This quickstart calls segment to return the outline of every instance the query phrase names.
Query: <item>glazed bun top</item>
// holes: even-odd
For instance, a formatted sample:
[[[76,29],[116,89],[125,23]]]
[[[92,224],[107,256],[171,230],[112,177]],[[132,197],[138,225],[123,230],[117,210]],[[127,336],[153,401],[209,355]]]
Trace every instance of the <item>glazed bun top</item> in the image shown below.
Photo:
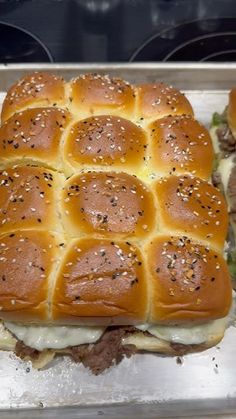
[[[54,321],[70,321],[71,323],[84,322],[92,324],[135,324],[145,322],[147,315],[149,298],[147,292],[147,281],[143,262],[143,258],[139,249],[131,243],[90,238],[91,239],[75,240],[66,254],[58,275],[54,293],[52,299],[52,317]]]
[[[174,88],[163,83],[157,83],[155,84],[144,84],[137,86],[137,109],[136,113],[139,119],[143,119],[147,120],[154,119],[158,119],[170,115],[189,115],[193,116],[193,110],[191,105],[187,98],[178,90]]]
[[[63,133],[71,119],[71,115],[63,109],[50,107],[40,108],[28,108],[10,117],[0,128],[0,141],[1,163],[7,164],[9,160],[12,165],[13,159],[17,163],[23,160],[27,163],[27,161],[41,162],[42,164],[60,168],[61,152],[61,140]]]
[[[209,134],[205,127],[191,117],[184,115],[179,116],[168,116],[157,120],[150,124],[148,128],[150,136],[150,154],[151,158],[150,163],[154,170],[167,175],[179,173],[188,173],[204,179],[209,179],[213,169],[214,154],[211,139]]]
[[[65,90],[64,86],[65,84],[62,78],[49,73],[39,72],[35,72],[24,77],[11,87],[8,92],[3,104],[1,118],[3,122],[12,115],[20,110],[30,107],[43,106],[59,106],[65,101]]]
[[[176,324],[180,323],[199,322],[206,319],[211,320],[217,318],[226,316],[230,308],[232,297],[232,290],[231,281],[226,262],[222,256],[212,250],[207,246],[203,246],[193,242],[185,236],[174,237],[169,235],[156,237],[148,246],[147,250],[150,267],[153,296],[153,303],[151,307],[150,320],[151,323],[159,322]]]
[[[187,235],[190,234],[194,238],[206,241],[211,246],[220,249],[224,246],[228,230],[228,209],[226,203],[221,194],[217,189],[207,182],[198,178],[186,175],[180,176],[170,176],[166,178],[161,178],[156,184],[156,192],[159,204],[159,217],[163,232],[166,230],[175,233],[182,232]]]
[[[55,234],[44,231],[38,232],[34,230],[19,231],[13,232],[6,235],[1,235],[0,240],[0,265],[1,269],[0,282],[0,302],[1,318],[5,318],[17,321],[34,322],[39,322],[48,321],[49,311],[48,296],[51,289],[51,276],[60,258],[60,243],[59,238]]]
[[[81,115],[114,114],[128,118],[132,117],[134,111],[135,95],[133,87],[127,82],[119,78],[111,78],[107,75],[91,74],[83,75],[71,81],[70,106],[73,112],[77,112]]]
[[[95,171],[72,177],[66,182],[62,198],[62,207],[64,222],[68,231],[75,235],[80,232],[93,233],[100,233],[110,235],[114,238],[114,235],[141,237],[145,236],[152,231],[156,224],[156,217],[157,211],[155,205],[155,198],[153,194],[145,184],[135,177],[122,172],[121,173],[111,172],[95,172]]]
[[[109,77],[108,75],[90,74],[85,74],[73,79],[67,84],[62,78],[50,73],[39,72],[35,72],[23,77],[9,89],[3,104],[1,118],[3,122],[15,113],[28,107],[45,106],[49,106],[62,107],[69,110],[75,115],[77,119],[82,119],[90,116],[99,115],[114,115],[141,122],[144,118],[148,121],[157,119],[169,115],[180,115],[184,114],[193,116],[193,110],[189,101],[180,91],[164,83],[146,84],[135,86],[117,77]]]
[[[28,229],[32,228],[39,229],[48,229],[56,231],[61,229],[60,221],[57,219],[56,200],[57,190],[61,188],[63,184],[63,178],[57,173],[55,173],[51,170],[41,167],[19,166],[14,166],[0,171],[0,228],[1,232],[9,231],[19,229]]]
[[[112,166],[129,167],[133,170],[142,164],[148,142],[145,131],[130,121],[121,117],[106,115],[98,115],[100,116],[90,117],[77,122],[72,125],[64,147],[65,158],[74,168],[85,166]]]
[[[193,111],[187,99],[177,90],[160,83],[134,86],[118,78],[88,74],[67,82],[52,74],[35,73],[23,78],[10,89],[3,104],[2,118],[4,122],[0,129],[0,318],[26,323],[94,325],[177,324],[201,323],[227,316],[231,302],[231,285],[226,263],[222,256],[228,227],[227,206],[221,193],[209,183],[214,159],[212,144],[207,130],[193,118]]]

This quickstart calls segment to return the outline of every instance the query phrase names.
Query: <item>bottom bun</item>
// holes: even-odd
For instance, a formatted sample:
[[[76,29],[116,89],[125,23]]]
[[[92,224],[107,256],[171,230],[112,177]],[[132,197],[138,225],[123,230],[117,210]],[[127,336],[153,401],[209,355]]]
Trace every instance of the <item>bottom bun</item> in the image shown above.
[[[185,345],[185,344],[168,341],[156,337],[146,333],[147,332],[137,332],[123,339],[123,345],[135,345],[138,351],[147,351],[169,356],[180,356],[185,355],[191,353],[200,352],[212,347],[218,344],[223,338],[224,334],[220,334],[215,336],[210,336],[208,340],[202,343],[198,344],[193,344]]]
[[[27,361],[25,360],[31,361],[32,363],[33,368],[40,370],[44,368],[49,366],[55,355],[55,351],[45,350],[40,353],[38,358],[36,359],[30,359],[30,356],[27,360],[26,358],[23,360]]]

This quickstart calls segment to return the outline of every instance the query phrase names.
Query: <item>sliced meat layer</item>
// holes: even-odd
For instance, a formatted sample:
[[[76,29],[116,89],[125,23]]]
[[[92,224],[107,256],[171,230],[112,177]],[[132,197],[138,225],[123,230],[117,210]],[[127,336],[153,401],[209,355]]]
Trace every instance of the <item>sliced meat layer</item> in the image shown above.
[[[122,339],[126,334],[136,330],[132,327],[117,327],[115,328],[108,328],[98,342],[94,344],[85,345],[81,345],[69,348],[65,351],[73,358],[75,362],[82,362],[84,366],[88,368],[96,375],[100,374],[106,369],[112,366],[112,365],[120,363],[124,357],[130,357],[137,351],[135,345],[122,345]]]
[[[219,141],[219,146],[222,152],[225,152],[226,154],[230,154],[236,151],[236,138],[234,138],[234,137],[228,125],[228,124],[225,123],[221,125],[220,126],[216,131],[217,136]]]
[[[219,189],[220,189],[221,192],[224,193],[224,190],[222,182],[220,173],[215,170],[212,174],[212,182],[213,186],[214,186]]]
[[[197,352],[203,350],[204,350],[204,343],[202,344],[194,344],[186,345],[181,343],[171,342],[170,341],[170,345],[172,349],[176,352],[176,356],[182,356],[187,354],[191,352]]]
[[[28,358],[33,360],[39,358],[40,353],[39,351],[24,344],[22,341],[18,340],[16,344],[15,350],[15,354],[22,359],[24,359]]]
[[[121,362],[124,357],[131,357],[137,350],[134,345],[122,345],[122,338],[129,333],[135,332],[137,330],[133,327],[126,326],[122,327],[108,327],[101,338],[95,344],[87,344],[70,347],[59,351],[57,351],[71,356],[75,362],[81,362],[84,366],[88,368],[96,375],[100,374],[106,369]],[[22,359],[31,359],[32,361],[38,359],[41,353],[37,350],[26,345],[21,341],[17,341],[15,351],[16,355]]]

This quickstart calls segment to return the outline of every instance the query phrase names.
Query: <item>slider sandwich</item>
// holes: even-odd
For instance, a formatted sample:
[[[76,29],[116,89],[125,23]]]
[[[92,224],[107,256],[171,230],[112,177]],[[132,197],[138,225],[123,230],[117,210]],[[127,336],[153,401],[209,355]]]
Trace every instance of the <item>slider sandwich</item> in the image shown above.
[[[214,155],[211,139],[206,129],[194,119],[191,104],[179,91],[162,83],[134,86],[120,79],[96,74],[83,75],[69,82],[51,74],[34,73],[23,78],[10,88],[3,103],[0,135],[0,349],[13,351],[22,359],[31,360],[35,368],[42,368],[50,362],[55,355],[69,355],[77,362],[81,362],[96,375],[139,350],[174,356],[204,350],[217,344],[223,337],[229,321],[232,298],[231,278],[223,253],[228,227],[227,205],[221,192],[209,182],[212,174]]]
[[[222,114],[214,113],[210,130],[215,152],[215,169],[212,178],[213,183],[216,187],[220,188],[225,197],[227,202],[230,221],[230,226],[225,249],[227,260],[234,283],[236,279],[236,89],[232,89],[229,94],[228,103]]]

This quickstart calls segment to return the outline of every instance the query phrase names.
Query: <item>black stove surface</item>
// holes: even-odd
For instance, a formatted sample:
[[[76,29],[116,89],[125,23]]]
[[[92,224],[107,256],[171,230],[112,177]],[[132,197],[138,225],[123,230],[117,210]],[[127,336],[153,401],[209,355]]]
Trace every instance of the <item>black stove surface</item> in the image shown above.
[[[130,61],[236,61],[236,0],[231,0],[0,0],[0,62],[107,62]]]
[[[25,62],[52,62],[53,60],[51,55],[45,45],[38,39],[32,34],[21,28],[6,23],[0,22],[0,62],[16,63]]]
[[[202,62],[207,61],[236,61],[236,18],[219,18],[217,19],[208,19],[193,21],[176,26],[152,37],[143,44],[131,57],[131,61],[191,61],[193,62],[198,61]]]

